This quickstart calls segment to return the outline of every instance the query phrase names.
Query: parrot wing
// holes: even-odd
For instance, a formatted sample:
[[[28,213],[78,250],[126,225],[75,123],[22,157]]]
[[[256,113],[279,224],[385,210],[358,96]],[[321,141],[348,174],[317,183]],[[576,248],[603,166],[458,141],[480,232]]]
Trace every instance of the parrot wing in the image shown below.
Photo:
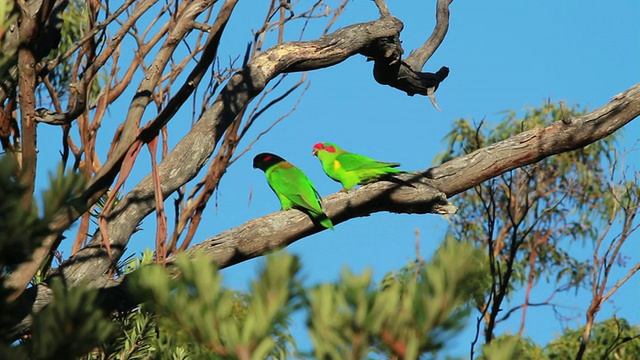
[[[397,167],[401,165],[398,163],[384,162],[378,161],[368,157],[362,155],[351,153],[346,153],[339,155],[336,159],[339,163],[341,168],[347,171],[351,171],[371,169],[391,167]]]
[[[289,199],[295,205],[306,209],[314,213],[323,213],[319,202],[320,197],[316,189],[306,175],[299,169],[291,165],[291,167],[285,167],[281,166],[273,169],[270,173],[269,179],[269,183],[275,192]]]

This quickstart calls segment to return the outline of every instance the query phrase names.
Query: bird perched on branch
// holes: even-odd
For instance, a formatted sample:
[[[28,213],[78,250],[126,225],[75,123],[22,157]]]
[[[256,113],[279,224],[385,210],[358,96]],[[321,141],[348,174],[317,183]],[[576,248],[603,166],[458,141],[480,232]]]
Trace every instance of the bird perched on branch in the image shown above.
[[[268,184],[277,196],[280,201],[282,210],[286,210],[294,208],[304,211],[309,214],[311,218],[319,223],[326,228],[333,229],[333,224],[323,210],[320,203],[320,196],[312,183],[308,178],[301,170],[277,155],[269,153],[262,153],[255,156],[253,160],[253,168],[258,168],[264,171]]]
[[[342,191],[347,191],[357,185],[362,185],[382,179],[392,174],[405,172],[395,168],[399,166],[399,163],[385,162],[378,161],[362,155],[347,152],[336,145],[328,142],[314,144],[312,154],[318,157],[326,174],[334,180],[341,183],[343,187]]]

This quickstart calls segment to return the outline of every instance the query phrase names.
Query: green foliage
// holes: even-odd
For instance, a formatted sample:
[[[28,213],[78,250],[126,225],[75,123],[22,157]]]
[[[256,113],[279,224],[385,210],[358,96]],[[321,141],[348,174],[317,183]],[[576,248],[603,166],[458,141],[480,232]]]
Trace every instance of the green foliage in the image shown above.
[[[522,338],[516,335],[504,334],[494,339],[491,343],[483,345],[482,349],[482,353],[478,358],[478,360],[508,360],[512,359],[527,360],[540,360],[545,359],[542,348],[536,344],[529,338]]]
[[[381,289],[372,289],[370,271],[358,276],[346,271],[338,284],[323,284],[309,292],[310,315],[308,323],[315,348],[316,358],[358,359],[366,357],[369,352],[374,351],[409,359],[417,358],[419,354],[436,351],[442,347],[446,339],[461,329],[469,309],[465,305],[478,290],[479,282],[475,281],[486,269],[483,254],[468,243],[448,241],[443,244],[429,263],[420,265],[414,272],[404,271],[386,278]]]
[[[139,359],[147,359],[153,355],[157,350],[156,341],[157,343],[157,321],[156,317],[141,307],[139,307],[123,318],[117,320],[120,327],[120,331],[117,337],[111,342],[105,345],[104,350],[104,358],[109,359],[128,359],[132,360]]]
[[[140,257],[136,257],[132,256],[128,258],[121,262],[118,266],[119,272],[125,274],[129,274],[142,267],[154,263],[155,253],[152,249],[146,248],[140,255]]]
[[[640,359],[640,326],[632,326],[625,320],[614,317],[598,323],[594,325],[591,337],[583,358],[584,360],[615,359]],[[561,359],[574,358],[579,348],[584,327],[577,329],[566,329],[562,336],[548,344],[545,349],[545,354],[548,359]]]
[[[38,216],[38,208],[34,202],[28,206],[24,206],[26,188],[15,176],[18,168],[13,157],[5,156],[0,159],[0,199],[0,226],[3,230],[0,234],[0,273],[4,276],[21,263],[27,260],[32,252],[41,242],[43,237],[53,233],[62,233],[65,229],[57,229],[50,227],[59,211],[83,211],[75,205],[74,200],[84,186],[84,181],[82,177],[73,173],[67,173],[60,167],[57,173],[49,175],[50,183],[49,187],[43,194],[43,204],[42,215]]]
[[[577,288],[584,285],[592,265],[589,259],[578,259],[567,250],[567,242],[592,243],[601,235],[600,231],[609,219],[614,209],[615,200],[608,186],[609,169],[613,161],[615,139],[613,135],[578,150],[554,155],[537,163],[510,171],[458,196],[456,202],[460,211],[451,218],[447,238],[468,240],[485,247],[491,266],[491,285],[485,295],[486,301],[479,298],[478,307],[481,311],[490,310],[485,318],[485,332],[492,333],[502,302],[516,290],[528,283],[533,287],[541,278],[564,289]],[[527,130],[544,127],[554,122],[581,115],[585,111],[545,102],[540,108],[530,109],[520,118],[511,110],[500,123],[474,125],[468,120],[458,119],[445,139],[449,148],[437,158],[437,162],[445,162],[454,157],[463,155]]]
[[[293,311],[305,307],[309,312],[308,323],[317,358],[365,358],[371,353],[403,356],[410,358],[440,349],[447,338],[461,329],[470,308],[466,305],[482,285],[478,280],[486,270],[486,257],[469,243],[448,241],[444,243],[429,263],[415,262],[399,272],[388,275],[378,289],[372,285],[370,271],[360,276],[345,272],[338,284],[324,284],[305,291],[297,278],[299,267],[297,258],[289,255],[270,256],[247,293],[239,293],[221,287],[221,276],[208,259],[179,257],[172,268],[166,269],[158,265],[143,266],[129,275],[128,281],[131,291],[147,302],[120,322],[122,332],[115,341],[104,346],[105,358],[248,358],[257,359],[298,357],[294,342],[288,332],[288,320]]]
[[[17,265],[27,260],[31,251],[37,247],[46,233],[47,222],[39,220],[35,203],[28,207],[23,206],[23,197],[27,188],[14,177],[18,170],[18,166],[13,157],[5,156],[0,159],[0,206],[0,228],[4,229],[0,233],[0,268],[3,275]]]
[[[477,360],[505,360],[526,359],[530,358],[523,357],[520,351],[522,340],[515,336],[503,336],[502,338],[496,339],[490,343],[483,346],[482,351],[482,355]]]
[[[52,285],[54,300],[35,316],[32,327],[32,339],[26,343],[32,359],[69,359],[77,357],[83,354],[104,342],[113,335],[117,326],[105,316],[95,305],[97,290],[88,290],[81,287],[66,289],[61,281],[55,281]]]
[[[218,358],[224,357],[239,358],[251,354],[251,358],[262,359],[270,355],[286,353],[288,342],[277,336],[285,332],[289,315],[298,305],[300,297],[300,286],[296,276],[299,269],[297,258],[290,256],[274,256],[268,258],[266,266],[261,271],[256,281],[252,282],[250,294],[239,296],[236,292],[227,290],[221,287],[221,276],[209,260],[202,258],[191,259],[180,256],[176,262],[176,270],[181,276],[172,279],[166,269],[156,265],[144,267],[132,274],[130,284],[132,291],[148,301],[149,308],[156,313],[160,320],[160,337],[158,346],[174,353],[180,352],[179,348],[188,348],[190,355],[206,356]],[[193,347],[189,344],[199,344]]]
[[[45,236],[56,234],[60,235],[65,229],[56,229],[52,224],[60,211],[76,211],[73,201],[83,187],[83,179],[76,174],[66,173],[60,168],[56,174],[50,174],[50,185],[43,195],[43,203],[41,216],[35,202],[24,205],[26,188],[16,177],[18,170],[17,164],[12,156],[2,156],[0,160],[0,220],[0,306],[0,320],[4,320],[19,304],[13,303],[9,304],[5,301],[11,290],[6,288],[4,284],[6,277],[20,264],[28,260],[31,254],[40,244]],[[96,316],[97,310],[92,308],[95,294],[82,295],[80,290],[75,290],[66,294],[59,284],[54,288],[56,296],[66,296],[59,303],[46,308],[37,315],[34,322],[38,327],[33,328],[33,341],[35,342],[33,358],[44,358],[46,353],[41,351],[65,351],[78,355],[86,351],[85,345],[63,349],[56,349],[52,344],[59,334],[71,334],[69,340],[79,334],[78,340],[86,340],[86,346],[93,346],[100,342],[104,341],[104,337],[90,338],[88,333],[94,329],[77,323]],[[19,359],[26,355],[26,346],[14,347],[5,344],[0,346],[0,354],[13,354],[7,358]],[[40,270],[36,276],[36,281],[41,281],[51,261],[51,255],[41,265]],[[78,313],[79,317],[66,319],[65,316]],[[58,333],[48,333],[64,326],[66,327]],[[105,330],[100,323],[97,323],[101,330]]]
[[[578,351],[584,327],[577,329],[566,329],[562,335],[545,346],[541,346],[535,343],[529,338],[521,338],[516,335],[503,335],[496,338],[489,344],[484,345],[478,360],[513,359],[532,360],[563,359],[574,359]],[[614,317],[595,324],[589,344],[583,358],[585,360],[618,359],[640,359],[640,326],[631,326],[626,320]]]
[[[535,249],[537,265],[535,269],[536,278],[543,275],[549,280],[560,281],[563,277],[577,287],[585,275],[588,265],[557,246],[560,239],[580,240],[587,243],[598,236],[598,224],[607,220],[613,208],[613,199],[604,195],[608,193],[607,182],[609,162],[615,142],[615,134],[579,150],[556,155],[531,165],[508,172],[498,178],[488,181],[472,190],[460,195],[458,216],[452,218],[450,233],[453,237],[468,239],[487,245],[488,240],[493,241],[498,260],[505,260],[519,249],[527,249],[516,254],[514,285],[519,285],[525,282],[530,253]],[[543,104],[540,108],[530,109],[521,119],[511,110],[499,125],[474,127],[468,120],[457,119],[454,128],[446,137],[449,149],[437,159],[442,162],[512,136],[523,131],[546,126],[552,122],[580,115],[585,112],[577,109],[567,109],[555,104]]]

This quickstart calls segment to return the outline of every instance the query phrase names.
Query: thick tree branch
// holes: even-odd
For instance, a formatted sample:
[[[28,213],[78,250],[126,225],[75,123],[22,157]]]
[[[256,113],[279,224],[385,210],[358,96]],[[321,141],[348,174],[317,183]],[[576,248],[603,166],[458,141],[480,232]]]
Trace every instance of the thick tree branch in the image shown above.
[[[615,96],[610,103],[592,112],[565,122],[558,121],[545,128],[527,131],[427,170],[412,174],[405,174],[400,177],[416,186],[412,187],[386,182],[379,182],[365,186],[345,194],[334,194],[323,199],[325,208],[335,224],[380,211],[411,213],[449,213],[455,208],[444,200],[513,169],[534,163],[552,155],[580,148],[603,138],[619,129],[640,115],[640,83]],[[322,229],[311,222],[305,214],[295,210],[276,212],[251,221],[193,246],[188,252],[194,252],[198,249],[205,250],[222,268],[250,258],[263,255],[265,251],[285,246]],[[36,312],[51,300],[51,293],[44,283],[26,291],[21,297],[12,313],[14,317],[0,325],[6,338],[13,338],[29,329],[31,322],[31,311]],[[97,275],[86,269],[83,279],[94,280],[88,285],[102,288],[101,300],[109,311],[133,306],[124,286],[101,273]],[[127,208],[135,207],[140,211],[137,201],[148,203],[149,199],[129,198]],[[123,215],[115,223],[128,226],[122,218],[141,215],[121,209]],[[96,251],[101,247],[93,242],[89,247]],[[79,252],[77,256],[88,256],[84,252]]]
[[[436,181],[436,187],[450,197],[473,187],[483,182],[513,169],[537,162],[552,155],[584,147],[607,136],[625,125],[640,115],[640,83],[613,97],[613,100],[604,106],[590,113],[574,118],[556,122],[545,128],[527,131],[455,159],[426,171],[425,175]]]
[[[420,174],[403,174],[396,177],[411,185],[383,181],[370,184],[346,193],[337,193],[323,198],[323,208],[335,225],[354,218],[366,216],[376,212],[386,211],[400,213],[426,214],[424,213],[451,214],[456,212],[457,208],[447,202],[445,194],[433,187],[431,181]],[[231,229],[190,248],[187,252],[191,254],[201,251],[207,254],[222,268],[262,255],[268,252],[288,245],[298,240],[326,229],[320,225],[313,223],[305,213],[297,210],[289,210],[272,213],[250,221],[238,227]]]

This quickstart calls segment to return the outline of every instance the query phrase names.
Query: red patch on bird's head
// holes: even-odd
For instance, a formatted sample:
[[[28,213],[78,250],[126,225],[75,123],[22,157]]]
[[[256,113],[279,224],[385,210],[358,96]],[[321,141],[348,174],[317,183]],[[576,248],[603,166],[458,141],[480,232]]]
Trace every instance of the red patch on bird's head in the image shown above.
[[[324,147],[323,143],[316,143],[313,147],[313,149],[320,150],[324,149]]]
[[[331,146],[326,146],[328,147],[324,147],[324,151],[325,150],[330,153],[335,153],[336,151],[335,147]]]
[[[263,157],[262,161],[268,162],[272,160],[274,158],[270,155],[267,155]]]

